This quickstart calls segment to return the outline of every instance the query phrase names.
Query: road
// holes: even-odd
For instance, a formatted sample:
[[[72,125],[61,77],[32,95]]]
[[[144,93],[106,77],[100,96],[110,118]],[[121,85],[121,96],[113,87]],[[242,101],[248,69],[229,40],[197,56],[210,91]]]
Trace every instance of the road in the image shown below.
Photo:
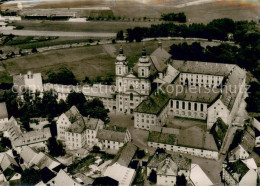
[[[116,33],[107,33],[89,32],[73,32],[55,31],[43,31],[25,30],[0,30],[0,33],[2,33],[5,35],[14,34],[12,35],[25,36],[51,36],[56,37],[54,36],[63,37],[85,37],[90,38],[88,37],[101,38],[114,38],[116,37]]]

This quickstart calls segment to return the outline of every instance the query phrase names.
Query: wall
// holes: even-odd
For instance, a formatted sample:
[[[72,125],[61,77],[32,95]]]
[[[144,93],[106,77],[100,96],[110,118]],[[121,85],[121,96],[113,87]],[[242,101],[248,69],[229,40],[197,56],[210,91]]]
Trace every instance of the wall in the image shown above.
[[[199,149],[188,147],[179,146],[173,145],[165,144],[154,142],[149,142],[148,140],[148,146],[150,147],[159,148],[163,148],[163,149],[175,152],[179,152],[189,154],[195,156],[211,159],[213,159],[217,160],[218,158],[218,153],[217,151],[213,151],[209,150]]]

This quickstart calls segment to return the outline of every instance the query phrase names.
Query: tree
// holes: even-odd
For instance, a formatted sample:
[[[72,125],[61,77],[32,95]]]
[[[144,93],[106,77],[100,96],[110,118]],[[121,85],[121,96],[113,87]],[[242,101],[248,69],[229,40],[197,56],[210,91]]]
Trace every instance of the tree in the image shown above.
[[[155,183],[157,182],[157,174],[155,170],[152,170],[150,174],[148,179],[152,182]]]
[[[85,97],[83,93],[79,93],[73,92],[69,94],[66,101],[69,107],[72,107],[73,105],[77,106],[77,107],[79,110],[81,106],[82,107],[86,101]]]
[[[78,82],[75,77],[72,71],[71,71],[66,68],[60,68],[58,71],[58,72],[49,71],[47,74],[48,77],[47,82],[49,82],[55,84],[72,85],[77,85],[78,83]]]
[[[124,40],[124,33],[121,29],[117,34],[117,37],[115,37],[119,40]]]
[[[177,186],[183,186],[187,185],[187,181],[185,176],[182,174],[181,176],[177,176],[176,183]]]
[[[39,51],[35,48],[33,48],[31,52],[33,53],[37,53]]]
[[[49,138],[47,142],[47,146],[49,150],[49,154],[52,156],[56,157],[60,156],[64,156],[66,153],[66,152],[61,142],[57,140],[55,139],[57,138],[52,137],[50,138]]]
[[[40,182],[41,180],[41,175],[39,171],[40,170],[36,170],[32,168],[28,169],[25,169],[21,174],[21,180],[22,184],[30,185],[34,185]]]

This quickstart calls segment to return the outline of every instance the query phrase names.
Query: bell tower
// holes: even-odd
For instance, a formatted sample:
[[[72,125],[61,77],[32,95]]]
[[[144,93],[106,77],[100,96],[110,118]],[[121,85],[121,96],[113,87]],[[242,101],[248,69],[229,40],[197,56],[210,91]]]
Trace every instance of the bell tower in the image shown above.
[[[138,65],[138,77],[141,78],[149,78],[150,74],[150,70],[151,64],[149,57],[147,56],[145,47],[143,47],[142,54],[143,55],[139,58]]]
[[[126,56],[124,54],[122,46],[120,48],[119,54],[116,58],[116,64],[115,62],[116,70],[116,76],[126,76],[124,75],[128,74],[128,62]]]

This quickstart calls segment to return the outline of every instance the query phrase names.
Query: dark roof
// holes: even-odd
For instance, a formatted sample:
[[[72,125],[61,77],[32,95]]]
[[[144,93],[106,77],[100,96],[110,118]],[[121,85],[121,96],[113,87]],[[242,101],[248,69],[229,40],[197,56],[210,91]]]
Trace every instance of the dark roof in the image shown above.
[[[183,170],[190,170],[191,168],[191,159],[188,158],[182,155],[176,154],[171,154],[171,155],[164,152],[155,152],[151,159],[150,160],[147,165],[149,167],[158,167],[159,163],[160,163],[168,156],[170,156],[175,163],[177,164],[178,168],[178,169]]]
[[[224,141],[224,139],[228,129],[228,127],[221,118],[218,118],[218,119],[214,124],[211,129],[211,131],[210,131],[214,138],[217,145],[218,149],[220,149]]]
[[[93,185],[119,185],[119,182],[107,176],[103,177],[100,177],[96,178],[92,184]]]
[[[151,63],[150,74],[153,75],[159,72],[163,72],[167,67],[167,62],[171,57],[171,56],[166,50],[161,47],[159,47],[151,54],[149,58],[149,62]],[[137,62],[133,68],[133,70],[136,72],[138,72],[138,64]]]
[[[167,144],[173,145],[177,145],[176,135],[172,134],[163,133],[154,131],[150,131],[149,134],[148,138],[148,142],[153,142]]]
[[[44,167],[41,171],[40,169],[41,178],[44,183],[46,183],[50,180],[56,176],[51,170],[46,167]]]
[[[5,102],[1,103],[0,104],[0,119],[3,119],[8,118],[8,114],[6,104]]]
[[[127,129],[122,127],[119,128],[115,126],[111,126],[113,127],[106,127],[105,129],[99,130],[97,134],[97,138],[100,139],[104,140],[120,142],[124,142],[126,134]],[[119,129],[121,130],[116,130]]]
[[[225,168],[227,172],[233,176],[233,178],[236,178],[232,175],[237,174],[239,175],[239,180],[235,180],[238,182],[242,179],[245,174],[249,171],[249,168],[240,160],[239,160],[235,162],[231,162],[227,163],[227,164],[226,168]]]
[[[216,63],[206,62],[187,61],[178,60],[174,60],[172,63],[172,66],[179,71],[183,73],[191,73],[198,74],[215,75],[224,76],[228,75],[228,74],[235,65],[231,64]]]
[[[116,160],[119,164],[123,166],[128,167],[131,162],[131,161],[133,158],[138,148],[131,142],[128,142],[124,147],[120,155]]]
[[[174,133],[168,133],[152,131],[150,133],[149,131],[148,142],[153,142],[166,144],[180,146],[188,147],[192,148],[203,149],[209,150],[218,151],[215,141],[212,134],[206,133],[206,132],[200,128],[195,126],[195,127],[188,128],[184,130],[179,130],[179,132],[174,131]]]

